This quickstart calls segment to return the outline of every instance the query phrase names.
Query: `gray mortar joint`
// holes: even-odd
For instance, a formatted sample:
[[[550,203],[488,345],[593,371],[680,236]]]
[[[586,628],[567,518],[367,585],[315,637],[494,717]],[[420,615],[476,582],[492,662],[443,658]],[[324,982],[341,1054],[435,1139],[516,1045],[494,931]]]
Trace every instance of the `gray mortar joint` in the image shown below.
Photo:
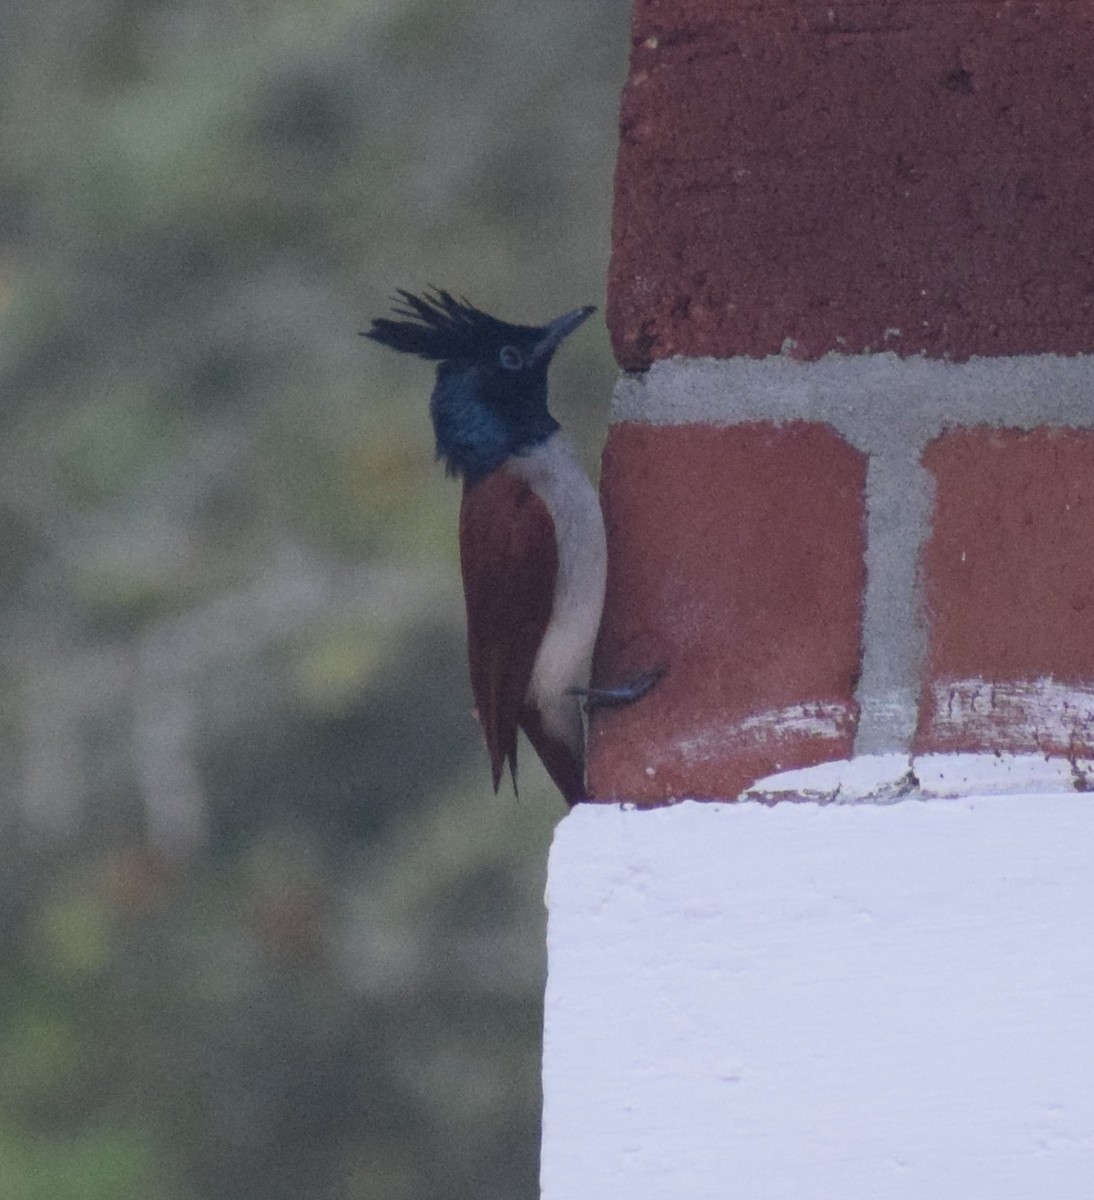
[[[863,602],[863,654],[856,696],[861,714],[854,749],[855,755],[909,752],[915,732],[927,638],[919,560],[929,532],[933,506],[933,479],[920,460],[927,445],[948,428],[981,426],[1025,430],[1043,427],[1094,429],[1094,356],[1037,355],[970,359],[960,363],[886,353],[852,356],[832,354],[808,363],[788,357],[713,359],[676,358],[657,362],[644,374],[623,376],[615,387],[612,422],[638,421],[658,425],[812,422],[829,425],[867,457],[866,587]]]

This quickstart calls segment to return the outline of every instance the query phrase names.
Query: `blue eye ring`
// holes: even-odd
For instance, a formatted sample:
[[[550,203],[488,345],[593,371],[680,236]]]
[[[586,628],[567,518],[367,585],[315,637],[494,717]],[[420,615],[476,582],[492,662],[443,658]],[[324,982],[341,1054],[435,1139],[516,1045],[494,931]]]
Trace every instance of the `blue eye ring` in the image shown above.
[[[498,355],[498,362],[505,370],[515,371],[521,369],[525,364],[524,357],[519,349],[514,346],[508,345],[501,348]]]

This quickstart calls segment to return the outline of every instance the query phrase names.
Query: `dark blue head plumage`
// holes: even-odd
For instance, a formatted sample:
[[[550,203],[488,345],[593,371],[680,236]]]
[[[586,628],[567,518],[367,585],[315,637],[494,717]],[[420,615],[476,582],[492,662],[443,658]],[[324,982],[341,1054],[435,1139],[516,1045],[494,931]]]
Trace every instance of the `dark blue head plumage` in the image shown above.
[[[438,457],[444,459],[447,471],[473,482],[499,467],[511,455],[523,452],[545,440],[560,427],[547,408],[547,368],[558,344],[595,310],[590,306],[574,310],[541,327],[523,326],[502,321],[441,289],[421,297],[400,290],[394,313],[401,319],[376,318],[364,335],[382,344],[438,363],[431,408]]]

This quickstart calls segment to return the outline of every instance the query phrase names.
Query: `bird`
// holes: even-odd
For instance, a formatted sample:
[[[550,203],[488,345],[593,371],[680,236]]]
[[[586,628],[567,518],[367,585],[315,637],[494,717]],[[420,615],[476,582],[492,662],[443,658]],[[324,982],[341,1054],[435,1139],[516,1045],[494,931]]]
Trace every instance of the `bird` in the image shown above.
[[[665,669],[653,668],[617,688],[584,687],[602,615],[607,571],[606,535],[599,498],[572,444],[548,409],[548,368],[559,345],[595,312],[593,305],[576,308],[538,327],[503,321],[442,289],[431,288],[418,295],[399,289],[393,298],[392,315],[374,319],[363,335],[381,345],[437,363],[430,407],[437,457],[462,484],[459,537],[472,693],[490,759],[494,793],[498,791],[506,763],[517,791],[517,729],[522,729],[569,806],[586,799],[583,709],[631,703],[647,693]]]

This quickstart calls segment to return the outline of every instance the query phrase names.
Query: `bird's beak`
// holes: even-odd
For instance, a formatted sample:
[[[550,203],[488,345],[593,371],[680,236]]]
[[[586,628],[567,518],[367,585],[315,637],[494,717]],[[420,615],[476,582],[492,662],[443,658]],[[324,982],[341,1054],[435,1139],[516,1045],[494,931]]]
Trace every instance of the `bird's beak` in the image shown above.
[[[544,335],[536,345],[532,353],[533,361],[538,362],[548,360],[563,339],[571,333],[596,311],[595,306],[585,306],[568,312],[552,321],[544,329]]]

